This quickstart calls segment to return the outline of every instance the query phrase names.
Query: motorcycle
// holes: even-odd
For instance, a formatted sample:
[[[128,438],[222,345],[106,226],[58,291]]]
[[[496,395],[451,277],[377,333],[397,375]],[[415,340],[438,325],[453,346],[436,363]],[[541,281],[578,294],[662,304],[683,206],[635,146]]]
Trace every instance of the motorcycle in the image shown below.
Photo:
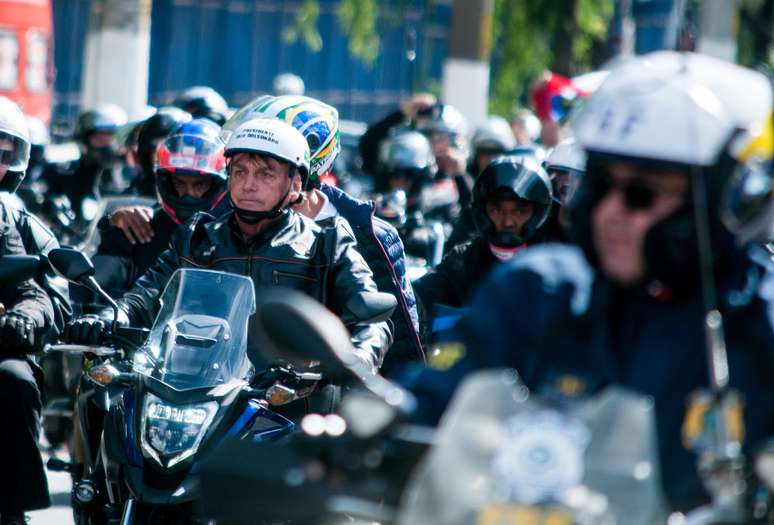
[[[305,424],[292,442],[279,446],[233,443],[220,449],[216,463],[203,466],[204,509],[207,516],[230,523],[254,523],[251,509],[271,500],[272,518],[302,523],[492,524],[621,524],[681,523],[688,525],[774,523],[774,444],[764,444],[748,463],[734,453],[701,462],[699,471],[714,498],[712,504],[684,515],[669,515],[661,489],[653,401],[647,397],[613,385],[589,399],[530,392],[512,369],[483,370],[472,374],[459,387],[436,431],[411,424],[412,395],[379,376],[366,377],[352,368],[351,349],[335,319],[323,317],[308,298],[286,294],[261,298],[256,309],[274,346],[296,358],[319,360],[325,374],[347,374],[360,379],[362,388],[343,397],[338,421],[317,418]],[[297,327],[291,340],[275,330],[275,314]],[[267,466],[259,472],[241,468],[232,458],[239,457],[246,463]],[[709,433],[720,425],[717,413]]]
[[[49,468],[76,473],[72,501],[77,523],[199,523],[197,504],[199,490],[197,474],[200,462],[228,438],[261,441],[277,439],[293,431],[294,423],[270,408],[309,396],[322,375],[287,363],[271,365],[261,360],[259,374],[250,358],[247,338],[249,317],[254,310],[255,294],[252,282],[248,277],[208,270],[180,269],[173,275],[162,294],[160,310],[151,330],[114,326],[112,335],[103,346],[53,345],[46,350],[84,355],[84,369],[79,387],[77,409],[86,460],[82,466],[50,460]],[[55,269],[66,278],[92,289],[118,308],[93,279],[94,269],[83,253],[62,249],[52,251],[49,257]]]

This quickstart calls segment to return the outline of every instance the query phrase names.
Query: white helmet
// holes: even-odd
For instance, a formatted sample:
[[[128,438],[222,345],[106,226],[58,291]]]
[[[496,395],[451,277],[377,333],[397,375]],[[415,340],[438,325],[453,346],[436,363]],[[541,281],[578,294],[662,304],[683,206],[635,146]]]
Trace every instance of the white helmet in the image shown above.
[[[310,149],[311,159],[309,178],[313,183],[330,170],[341,149],[338,111],[333,107],[318,100],[309,97],[288,95],[275,97],[268,95],[264,95],[253,100],[235,112],[223,126],[221,137],[226,143],[235,129],[248,120],[256,118],[277,118],[291,125],[303,134]]]
[[[721,60],[697,54],[662,51],[643,56],[615,68],[594,95],[588,100],[571,121],[574,135],[585,150],[599,153],[707,167],[713,165],[736,133],[742,129],[739,146],[743,148],[745,139],[760,133],[772,109],[772,95],[770,83],[764,75]]]
[[[474,150],[489,150],[507,152],[516,147],[516,141],[511,127],[505,119],[496,115],[490,115],[482,126],[478,127],[472,138],[472,146]]]
[[[304,95],[305,89],[304,81],[298,76],[292,73],[283,73],[276,76],[273,80],[272,87],[274,96],[291,95]]]
[[[546,169],[549,171],[553,170],[572,171],[584,173],[586,165],[586,154],[573,137],[562,140],[556,147],[554,147],[548,155],[546,161]]]
[[[10,143],[10,149],[6,147],[0,148],[0,164],[6,166],[8,171],[22,173],[27,169],[30,153],[30,144],[28,124],[26,118],[16,103],[5,97],[0,97],[0,140]]]
[[[47,128],[43,121],[36,117],[26,116],[27,120],[30,143],[35,146],[44,146],[50,143],[50,136]]]
[[[278,119],[266,118],[257,118],[246,121],[236,129],[226,145],[224,155],[229,158],[239,153],[246,153],[267,155],[291,164],[298,169],[303,180],[307,177],[310,169],[310,154],[308,145],[303,135],[292,126]]]

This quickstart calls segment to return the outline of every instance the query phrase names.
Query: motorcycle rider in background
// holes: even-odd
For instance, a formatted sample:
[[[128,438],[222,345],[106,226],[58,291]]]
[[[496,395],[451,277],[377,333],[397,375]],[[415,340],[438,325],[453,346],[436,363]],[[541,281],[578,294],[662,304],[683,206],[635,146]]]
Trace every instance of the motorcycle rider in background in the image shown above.
[[[579,246],[547,244],[534,247],[496,269],[471,298],[470,310],[458,325],[467,349],[445,371],[425,369],[408,378],[426,420],[437,416],[460,379],[475,368],[514,367],[528,387],[537,394],[571,399],[593,394],[614,383],[653,397],[656,412],[662,485],[673,509],[691,509],[707,499],[697,474],[696,455],[683,444],[695,438],[688,423],[691,395],[708,385],[704,292],[700,276],[703,268],[715,284],[718,310],[723,313],[731,386],[744,396],[744,445],[749,446],[774,434],[774,398],[770,379],[774,370],[774,275],[771,258],[746,252],[739,240],[753,238],[757,215],[745,203],[764,203],[758,210],[769,214],[774,202],[766,185],[744,185],[745,177],[772,178],[757,160],[771,159],[771,85],[763,75],[705,56],[662,52],[640,57],[613,71],[572,122],[575,138],[588,155],[586,174],[570,204],[572,234]],[[711,253],[700,252],[696,233],[708,229]],[[756,199],[733,199],[729,191],[764,190]],[[693,97],[700,86],[704,98]]]
[[[175,130],[183,124],[191,120],[191,114],[176,107],[162,107],[140,124],[137,132],[136,153],[136,174],[130,188],[130,192],[141,196],[156,197],[155,174],[154,170],[156,150],[160,143]]]
[[[74,137],[82,151],[81,158],[72,165],[47,165],[43,175],[50,194],[66,195],[77,218],[85,219],[83,205],[84,199],[88,197],[97,198],[102,188],[115,186],[112,173],[116,159],[115,151],[113,147],[113,137],[118,128],[127,122],[127,117],[124,111],[118,106],[108,104],[83,112],[78,118],[74,133]]]
[[[43,383],[42,372],[27,355],[39,349],[54,325],[54,309],[51,299],[40,286],[30,279],[19,283],[9,284],[0,288],[0,426],[0,473],[0,521],[3,525],[25,523],[24,512],[50,506],[46,477],[37,441],[40,431]],[[6,98],[0,96],[0,184],[7,190],[15,191],[24,176],[29,160],[30,145],[26,120],[17,106]],[[26,253],[14,215],[3,199],[0,203],[0,255],[22,255]]]
[[[226,146],[229,195],[233,210],[216,219],[206,214],[198,215],[175,232],[169,248],[118,302],[121,312],[119,323],[150,327],[159,308],[158,300],[170,276],[180,267],[196,267],[249,275],[257,288],[265,286],[282,286],[304,291],[336,312],[350,328],[357,355],[365,373],[376,372],[391,342],[391,331],[387,323],[370,321],[386,313],[367,301],[365,294],[377,291],[370,269],[356,248],[356,242],[349,226],[343,219],[335,218],[323,229],[313,221],[292,210],[291,206],[301,198],[302,182],[309,174],[310,156],[306,138],[297,130],[279,119],[250,119],[235,130]],[[89,344],[99,342],[108,328],[112,314],[106,313],[108,317],[85,316],[68,326],[68,339]]]
[[[476,287],[497,263],[510,260],[517,252],[526,248],[528,244],[539,232],[550,214],[552,199],[552,190],[548,175],[532,156],[502,156],[490,162],[477,179],[473,191],[473,216],[479,235],[469,242],[455,246],[444,258],[440,265],[414,283],[424,315],[429,315],[434,305],[441,304],[454,307],[463,307]]]
[[[468,168],[468,172],[475,178],[485,169],[490,162],[499,156],[511,153],[517,146],[517,142],[509,124],[502,117],[491,115],[484,124],[477,129],[471,140],[472,152]],[[447,254],[451,249],[476,237],[477,231],[472,208],[469,206],[462,209],[445,246]]]
[[[186,89],[179,94],[175,99],[172,105],[181,109],[189,113],[195,118],[206,118],[221,126],[226,122],[230,112],[227,103],[223,97],[211,87],[205,86],[195,86]]]
[[[102,287],[113,295],[120,295],[129,290],[135,282],[156,260],[161,253],[169,246],[169,242],[178,226],[200,211],[217,216],[228,210],[227,187],[223,144],[219,136],[221,127],[206,119],[195,119],[178,126],[158,147],[155,156],[156,195],[159,205],[154,211],[149,225],[153,233],[151,241],[146,244],[133,243],[120,228],[112,225],[104,218],[99,223],[101,238],[97,252],[93,259],[97,271],[95,277]]]
[[[586,154],[574,138],[568,138],[563,140],[554,148],[550,151],[545,162],[545,168],[550,177],[553,188],[555,205],[540,238],[544,242],[571,242],[568,234],[570,219],[568,213],[569,204],[579,185],[585,173],[586,159]]]

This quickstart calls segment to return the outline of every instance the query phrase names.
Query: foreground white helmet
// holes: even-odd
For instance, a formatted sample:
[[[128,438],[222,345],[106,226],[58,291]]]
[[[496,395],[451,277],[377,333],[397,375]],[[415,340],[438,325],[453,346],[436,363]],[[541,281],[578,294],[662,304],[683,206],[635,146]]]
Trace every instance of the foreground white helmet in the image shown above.
[[[662,51],[643,56],[615,68],[595,94],[585,103],[571,123],[574,135],[585,150],[606,154],[706,167],[713,165],[737,132],[742,131],[735,139],[742,148],[746,140],[760,133],[772,109],[772,95],[770,83],[763,74],[714,58],[697,54]]]
[[[310,165],[310,154],[308,145],[303,135],[292,126],[277,119],[265,118],[258,118],[247,121],[238,127],[229,140],[225,148],[224,155],[228,158],[240,153],[246,153],[266,155],[288,163],[297,168],[303,179],[308,176]]]
[[[734,245],[753,241],[772,216],[768,214],[774,202],[770,173],[764,167],[772,159],[772,89],[769,80],[761,73],[710,57],[689,53],[664,51],[641,56],[613,69],[601,87],[585,103],[571,121],[574,137],[588,154],[587,173],[570,204],[571,222],[576,240],[593,264],[596,257],[590,221],[594,208],[605,194],[604,183],[610,163],[619,161],[657,170],[665,168],[683,173],[692,184],[695,198],[686,198],[678,208],[649,227],[643,246],[647,279],[664,284],[673,291],[694,289],[699,286],[700,269],[696,204],[700,198],[706,215],[702,217],[712,242],[711,253],[715,266],[729,268],[736,264]]]

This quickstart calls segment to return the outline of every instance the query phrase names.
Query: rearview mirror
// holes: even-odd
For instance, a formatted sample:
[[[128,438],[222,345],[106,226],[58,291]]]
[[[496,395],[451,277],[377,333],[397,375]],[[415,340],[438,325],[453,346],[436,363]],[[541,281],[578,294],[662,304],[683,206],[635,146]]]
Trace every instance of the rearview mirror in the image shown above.
[[[339,318],[318,302],[302,293],[284,289],[278,290],[266,289],[259,295],[256,306],[256,312],[250,319],[248,329],[248,356],[254,364],[278,359],[290,362],[300,362],[319,361],[329,373],[338,374],[349,369],[348,365],[355,366],[357,359],[353,353],[349,334]]]
[[[96,271],[93,265],[86,255],[80,252],[72,249],[64,248],[57,248],[49,251],[48,258],[51,266],[57,274],[72,282],[81,283],[87,278],[93,276]]]
[[[46,266],[46,257],[41,255],[3,255],[0,259],[0,282],[9,285],[17,283],[33,277]]]

